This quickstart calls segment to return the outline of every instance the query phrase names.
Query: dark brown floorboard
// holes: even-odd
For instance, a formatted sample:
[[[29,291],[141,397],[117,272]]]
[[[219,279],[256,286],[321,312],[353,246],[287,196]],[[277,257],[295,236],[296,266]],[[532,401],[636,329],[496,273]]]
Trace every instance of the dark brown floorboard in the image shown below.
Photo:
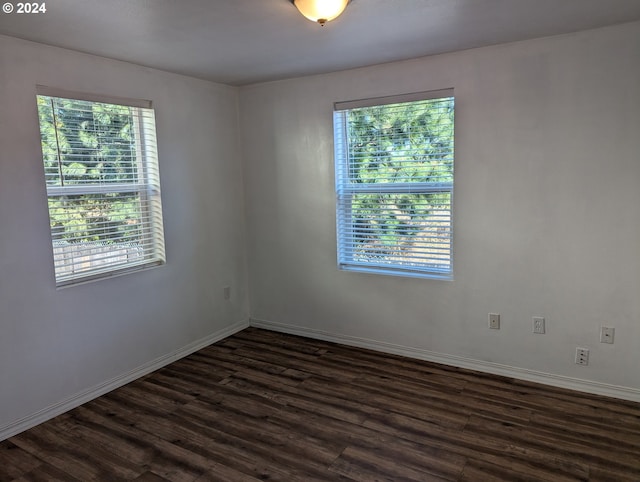
[[[640,404],[606,398],[345,346],[250,328],[43,424],[0,443],[0,481],[109,481],[132,480],[140,482],[269,481],[554,481],[640,481]]]

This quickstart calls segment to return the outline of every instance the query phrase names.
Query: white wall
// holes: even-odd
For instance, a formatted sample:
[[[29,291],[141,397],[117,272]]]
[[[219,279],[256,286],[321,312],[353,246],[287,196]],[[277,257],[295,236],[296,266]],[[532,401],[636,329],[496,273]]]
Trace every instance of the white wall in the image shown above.
[[[503,365],[520,375],[528,373],[560,376],[560,384],[576,379],[625,387],[640,401],[640,22],[558,37],[509,44],[331,74],[251,86],[241,89],[240,112],[245,163],[251,317],[260,325],[294,332],[392,348],[413,348],[416,354],[440,355],[485,369]],[[336,266],[332,121],[332,102],[454,87],[456,100],[456,139],[454,220],[455,280],[451,282],[340,272]],[[587,368],[573,364],[576,346],[591,348],[591,362]],[[598,343],[600,323],[616,328],[615,345]],[[547,321],[547,335],[532,335],[532,315],[543,315]],[[487,329],[487,312],[502,314],[502,330]]]
[[[241,326],[248,321],[243,195],[237,117],[237,89],[124,63],[0,36],[0,435],[21,420],[67,400],[200,341]],[[156,111],[157,130],[167,258],[165,266],[107,280],[56,290],[54,277],[36,105],[36,84],[84,92],[152,100]],[[232,286],[232,300],[223,300],[223,286]]]
[[[247,290],[251,289],[251,318],[280,329],[411,351],[489,369],[503,365],[519,374],[536,373],[625,387],[640,401],[640,188],[640,22],[581,33],[237,89],[128,64],[0,36],[0,437],[40,419],[114,381],[244,325],[249,317]],[[332,102],[442,88],[455,87],[457,112],[455,211],[455,280],[451,282],[341,272],[336,269],[333,177]],[[168,264],[159,268],[60,290],[55,289],[35,98],[35,84],[108,95],[153,100],[156,112]],[[576,345],[591,348],[591,366],[579,367],[572,362]],[[616,327],[615,345],[597,343],[600,323]],[[547,318],[547,335],[531,334],[531,315]],[[501,312],[503,327],[498,332],[486,328],[487,312]],[[222,300],[223,286],[232,286],[232,301]],[[245,242],[248,246],[249,272],[246,276]],[[241,122],[238,130],[238,94]]]

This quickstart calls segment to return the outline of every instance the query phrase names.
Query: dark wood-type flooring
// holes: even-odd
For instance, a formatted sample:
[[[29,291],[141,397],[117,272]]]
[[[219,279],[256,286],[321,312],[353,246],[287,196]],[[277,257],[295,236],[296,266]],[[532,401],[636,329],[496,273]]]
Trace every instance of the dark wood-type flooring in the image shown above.
[[[340,345],[250,328],[54,419],[0,443],[0,480],[45,481],[135,480],[140,481],[245,481],[268,480],[291,481],[337,480],[350,481],[576,481],[640,481],[640,404],[594,396]]]

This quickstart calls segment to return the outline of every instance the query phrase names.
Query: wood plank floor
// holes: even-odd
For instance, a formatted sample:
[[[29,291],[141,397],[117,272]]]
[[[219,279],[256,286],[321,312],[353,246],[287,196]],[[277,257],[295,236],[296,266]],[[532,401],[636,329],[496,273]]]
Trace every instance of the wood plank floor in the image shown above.
[[[372,481],[640,481],[640,404],[578,393],[365,350],[250,328],[39,426],[0,443],[0,481],[88,481],[92,480],[181,481],[313,481],[317,480]]]

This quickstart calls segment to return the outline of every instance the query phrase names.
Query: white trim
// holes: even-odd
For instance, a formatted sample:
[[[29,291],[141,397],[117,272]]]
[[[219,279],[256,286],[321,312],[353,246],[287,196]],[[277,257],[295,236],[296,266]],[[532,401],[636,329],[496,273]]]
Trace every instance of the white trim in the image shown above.
[[[251,318],[250,326],[263,329],[348,345],[448,365],[547,385],[626,400],[640,402],[640,389],[609,384],[542,372],[459,356],[435,352],[427,350],[342,334],[337,334],[309,328]]]
[[[427,100],[442,98],[454,97],[454,88],[447,88],[438,90],[411,93],[387,96],[335,102],[334,109],[336,111],[348,110],[358,108],[386,105]]]
[[[36,85],[36,91],[37,95],[60,98],[110,104],[115,104],[124,105],[132,107],[151,108],[152,104],[151,100],[126,98],[122,97],[99,94],[84,92],[79,92],[47,86],[40,85]]]
[[[250,320],[243,320],[228,327],[224,328],[191,343],[177,350],[155,359],[136,368],[79,393],[0,428],[0,441],[4,440],[75,408],[96,398],[193,353],[203,348],[232,335],[248,327]]]

